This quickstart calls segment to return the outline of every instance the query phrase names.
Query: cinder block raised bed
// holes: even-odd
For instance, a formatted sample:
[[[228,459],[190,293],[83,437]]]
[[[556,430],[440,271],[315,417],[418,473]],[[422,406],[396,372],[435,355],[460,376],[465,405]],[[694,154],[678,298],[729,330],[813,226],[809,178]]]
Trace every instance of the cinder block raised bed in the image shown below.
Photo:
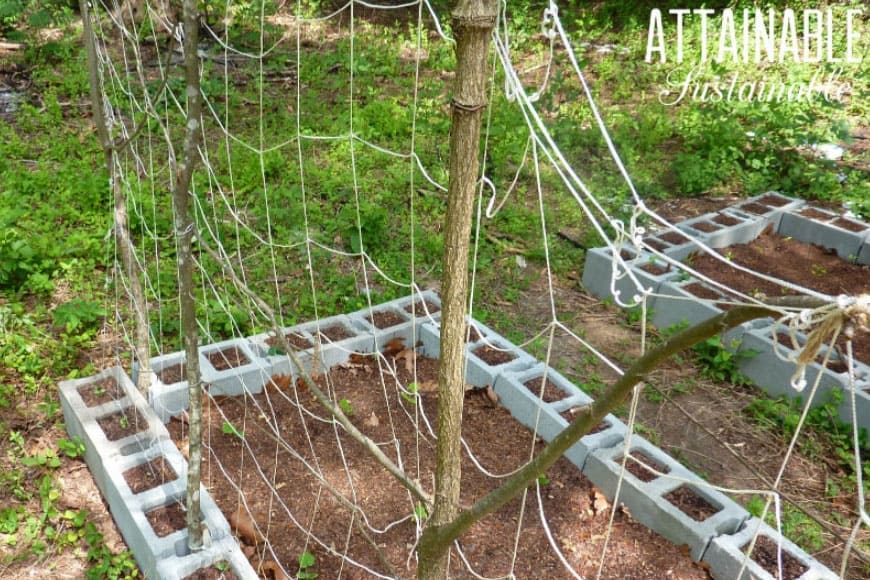
[[[100,490],[107,502],[118,528],[146,578],[182,578],[174,573],[188,569],[192,572],[219,562],[226,562],[239,578],[252,580],[258,578],[231,535],[229,525],[205,488],[199,488],[204,527],[210,540],[203,549],[195,553],[189,552],[187,528],[175,530],[157,529],[152,525],[152,518],[161,510],[183,510],[186,486],[187,464],[172,442],[162,422],[120,367],[113,367],[92,377],[62,382],[59,386],[61,403],[68,432],[81,438],[85,446],[85,460]],[[142,482],[143,476],[134,474],[137,468],[155,465],[158,460],[163,471],[153,484],[133,489]],[[106,392],[115,399],[102,404],[97,398]],[[101,388],[94,405],[94,386]],[[173,562],[172,570],[164,569],[168,560]],[[83,395],[87,390],[90,394],[91,406]]]
[[[688,545],[693,559],[700,560],[711,540],[718,535],[736,532],[749,515],[744,509],[722,493],[712,489],[700,478],[644,439],[638,436],[632,436],[629,456],[624,473],[621,464],[625,447],[623,441],[610,448],[596,449],[589,454],[582,472],[613,501],[626,505],[635,520],[664,536],[676,545]],[[646,469],[642,464],[632,460],[632,455],[655,470]],[[618,496],[614,500],[621,473],[623,477]]]
[[[713,248],[721,248],[734,244],[750,242],[769,226],[779,234],[834,250],[843,260],[870,265],[870,226],[851,218],[842,217],[829,211],[809,206],[803,201],[786,197],[774,192],[768,192],[725,209],[676,224],[677,228]],[[678,272],[669,272],[653,279],[641,266],[645,264],[642,255],[628,263],[636,278],[646,287],[654,287],[654,295],[649,300],[652,323],[662,330],[681,323],[696,324],[722,312],[715,301],[728,299],[721,291]],[[807,392],[797,392],[789,383],[797,367],[793,362],[781,360],[773,353],[770,327],[772,319],[744,324],[726,333],[723,341],[729,349],[736,340],[744,341],[739,350],[756,352],[755,356],[739,357],[741,372],[773,396],[806,397]],[[613,267],[609,248],[595,248],[588,252],[583,278],[584,287],[600,298],[612,298],[611,275]],[[846,374],[814,364],[807,368],[808,385],[821,373],[820,391],[814,399],[814,406],[828,401],[831,388],[839,388],[845,393],[838,410],[841,420],[852,423],[852,412],[848,378]],[[857,387],[855,391],[855,410],[859,427],[870,429],[870,366],[856,361]],[[675,260],[685,260],[696,247],[680,238],[672,231],[653,235],[644,239],[650,246]],[[615,284],[624,297],[637,294],[638,290],[627,275],[623,275]]]
[[[188,554],[186,530],[179,530],[159,539],[145,516],[151,509],[176,504],[183,499],[187,465],[168,437],[166,427],[118,366],[90,378],[61,383],[61,399],[69,433],[81,436],[86,445],[86,460],[144,574],[149,578],[180,580],[194,571],[221,562],[243,579],[256,577],[230,533],[229,526],[205,489],[201,489],[205,522],[212,538],[209,547],[194,554]],[[743,509],[640,436],[631,437],[631,454],[660,473],[653,473],[631,459],[616,502],[625,504],[634,518],[679,545],[688,544],[693,558],[699,560],[712,553],[711,567],[732,570],[729,550],[748,515]],[[560,373],[546,367],[487,326],[472,320],[468,336],[466,382],[476,387],[491,385],[512,415],[546,439],[552,439],[567,426],[578,410],[593,400]],[[440,337],[437,321],[408,317],[384,328],[366,327],[358,318],[370,314],[368,310],[289,328],[305,338],[314,338],[335,323],[347,332],[334,335],[327,348],[336,347],[322,364],[336,365],[345,362],[352,352],[366,352],[385,343],[373,340],[381,331],[426,356],[438,356]],[[610,414],[565,455],[611,499],[616,496],[622,451],[628,432],[625,425]],[[141,431],[111,442],[97,421],[118,411],[135,409],[144,427]],[[170,475],[151,488],[134,492],[122,474],[159,458],[168,466]],[[80,388],[110,376],[124,387],[116,399],[88,407],[80,395]],[[504,360],[484,360],[474,351],[495,344],[498,353],[511,355]],[[153,360],[157,374],[182,360],[175,354]],[[150,399],[166,413],[170,404],[187,405],[181,397],[171,400],[164,394]],[[241,350],[259,358],[265,343],[262,336],[251,338],[252,346]],[[388,311],[398,315],[406,302],[395,301],[376,307],[375,312]],[[262,374],[274,370],[274,363],[261,358],[257,367]],[[238,394],[252,391],[245,380],[238,380]],[[219,345],[202,348],[209,353]],[[162,389],[158,380],[151,390]],[[698,514],[698,504],[708,506]]]

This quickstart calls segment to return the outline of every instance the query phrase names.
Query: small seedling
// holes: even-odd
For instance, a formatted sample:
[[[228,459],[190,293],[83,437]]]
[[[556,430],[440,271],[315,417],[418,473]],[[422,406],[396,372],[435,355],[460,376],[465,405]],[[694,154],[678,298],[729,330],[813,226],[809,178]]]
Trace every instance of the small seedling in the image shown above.
[[[239,430],[231,423],[227,421],[224,421],[221,428],[222,432],[227,435],[231,435],[239,438],[240,439],[244,439],[244,434]]]
[[[415,519],[419,522],[425,521],[428,517],[428,512],[425,506],[421,502],[417,502],[414,508],[414,515]]]
[[[301,580],[312,580],[318,578],[318,573],[312,569],[316,562],[315,557],[312,553],[305,551],[300,554],[298,559],[299,567],[299,571],[296,577]]]
[[[546,475],[547,474],[541,474],[537,477],[537,481],[538,485],[543,486],[549,485],[550,481]]]
[[[401,391],[401,396],[407,403],[412,405],[416,404],[419,388],[418,384],[415,382],[411,382],[407,388],[407,392]]]
[[[129,421],[126,415],[123,415],[119,420],[119,424],[122,429],[127,429],[129,425]]]
[[[351,404],[348,399],[341,399],[339,402],[339,406],[346,416],[350,416],[354,414],[354,410]]]

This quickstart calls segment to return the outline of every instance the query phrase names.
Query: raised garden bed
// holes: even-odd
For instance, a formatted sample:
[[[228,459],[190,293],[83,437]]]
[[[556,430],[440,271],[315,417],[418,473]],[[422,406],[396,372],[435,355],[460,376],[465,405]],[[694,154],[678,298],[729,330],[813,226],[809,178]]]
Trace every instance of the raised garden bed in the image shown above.
[[[280,541],[272,544],[288,575],[296,574],[299,553],[311,551],[320,577],[336,577],[340,560],[327,547],[350,552],[359,563],[384,571],[386,560],[400,578],[413,576],[413,560],[406,560],[415,536],[414,503],[368,454],[333,425],[295,376],[271,373],[257,389],[242,382],[232,394],[212,399],[206,410],[210,454],[204,469],[206,487],[216,496],[224,513],[237,514],[239,492],[214,465],[227,466],[244,493],[251,521]],[[572,566],[583,574],[596,573],[612,501],[626,507],[617,511],[604,570],[604,577],[656,577],[665,569],[682,578],[706,578],[710,569],[717,578],[734,563],[732,540],[742,533],[749,514],[651,444],[634,435],[619,498],[615,497],[627,427],[611,415],[580,441],[541,480],[541,498],[549,527]],[[360,354],[349,353],[318,376],[358,428],[378,441],[398,441],[405,466],[418,466],[411,476],[430,482],[434,443],[425,424],[416,422],[418,406],[434,419],[437,375],[438,329],[431,319],[411,319],[384,332],[360,322],[367,311],[343,317],[342,324],[356,335],[343,339],[343,346],[358,345]],[[483,466],[494,473],[507,473],[527,461],[532,448],[557,435],[590,398],[556,371],[548,369],[484,325],[476,322],[468,344],[464,438]],[[143,513],[171,504],[182,497],[187,468],[180,453],[166,444],[165,429],[120,369],[111,372],[148,423],[151,447],[129,448],[109,471],[103,466],[120,451],[104,437],[85,437],[91,466],[123,531],[139,561],[156,578],[183,578],[218,561],[215,549],[195,556],[184,553],[185,530],[159,538]],[[489,575],[509,572],[520,507],[516,501],[470,530],[462,539],[464,554],[478,572]],[[515,574],[519,577],[568,577],[535,517],[527,509]],[[345,495],[352,494],[379,533],[376,541],[384,560],[350,524],[350,515],[297,461],[316,458],[326,480]],[[203,489],[207,521],[214,541],[240,578],[252,573],[220,512]],[[89,432],[92,413],[81,399],[77,389],[106,377],[102,375],[62,384],[62,399],[70,433]],[[464,503],[469,503],[501,482],[481,472],[464,456]],[[138,466],[163,483],[134,492],[123,474]],[[253,337],[239,347],[264,374],[271,368]],[[512,355],[511,361],[485,360],[472,353],[487,344]],[[834,576],[790,543],[789,552],[825,578]],[[288,512],[301,522],[312,522],[321,544],[291,523]],[[183,440],[185,423],[173,420],[169,426],[176,441]],[[390,364],[381,366],[366,347],[380,349]],[[705,556],[715,539],[723,545],[712,561]],[[246,466],[256,462],[268,469],[233,470],[244,458]],[[285,446],[276,448],[270,425],[275,425]],[[288,329],[310,337],[311,323]],[[388,304],[389,309],[401,312],[410,302]],[[674,549],[673,544],[690,546],[687,554]],[[171,474],[157,460],[165,455]],[[178,354],[168,356],[167,363],[178,364]],[[382,448],[393,454],[396,442]],[[639,460],[665,476],[648,471]],[[400,337],[406,348],[395,348]],[[241,367],[222,372],[245,372]]]
[[[870,292],[870,226],[774,193],[767,193],[729,208],[677,224],[679,230],[688,232],[735,263],[829,295],[857,295]],[[648,301],[653,323],[662,329],[684,322],[695,324],[726,309],[735,296],[691,278],[676,267],[665,265],[649,254],[626,249],[630,272],[654,294]],[[804,397],[807,392],[794,389],[790,381],[796,369],[793,362],[783,361],[774,354],[774,333],[769,320],[748,323],[727,333],[724,342],[728,347],[739,345],[742,350],[757,354],[738,358],[741,371],[773,396]],[[774,297],[788,293],[783,287],[728,267],[718,260],[669,235],[674,231],[650,236],[645,240],[649,246],[676,260],[684,261],[706,276],[747,295],[766,294]],[[589,291],[603,298],[613,295],[614,287],[624,299],[638,292],[629,275],[622,274],[611,287],[613,263],[606,249],[593,249],[588,254],[583,280]],[[858,426],[870,428],[870,337],[865,331],[854,339],[857,383],[855,393]],[[806,378],[809,385],[821,374],[820,391],[813,400],[814,406],[829,401],[831,389],[848,390],[849,383],[840,354],[834,353],[832,365],[823,369],[817,363],[809,367]],[[837,410],[842,421],[852,422],[851,397],[845,396]],[[780,342],[778,352],[793,360],[798,352]]]

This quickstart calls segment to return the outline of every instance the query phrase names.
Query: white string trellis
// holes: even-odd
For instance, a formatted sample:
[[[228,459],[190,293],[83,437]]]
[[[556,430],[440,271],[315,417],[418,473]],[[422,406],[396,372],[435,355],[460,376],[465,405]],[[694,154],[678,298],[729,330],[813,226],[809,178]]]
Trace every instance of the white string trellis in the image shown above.
[[[364,308],[373,313],[373,294],[380,285],[418,297],[419,253],[417,191],[421,185],[445,192],[431,157],[420,150],[421,87],[424,83],[424,42],[450,42],[433,7],[425,0],[387,7],[354,0],[323,17],[305,18],[302,3],[297,3],[286,34],[268,42],[265,32],[269,19],[261,2],[255,20],[260,44],[254,51],[235,45],[228,34],[207,26],[208,39],[223,56],[203,52],[203,62],[217,62],[223,69],[222,93],[203,91],[206,121],[200,153],[203,171],[194,196],[198,232],[216,251],[217,257],[201,252],[198,256],[201,299],[216,306],[200,318],[202,334],[245,337],[251,324],[262,327],[269,314],[245,293],[252,288],[273,307],[281,325],[298,321],[293,314],[301,299],[282,286],[281,279],[294,275],[307,278],[305,298],[319,327],[331,291],[322,274],[336,264],[356,274]],[[635,277],[619,250],[627,243],[668,263],[677,263],[645,242],[641,216],[667,229],[676,227],[648,208],[634,187],[594,99],[554,2],[546,10],[543,17],[548,53],[543,62],[544,76],[532,92],[526,89],[512,55],[507,5],[502,1],[495,33],[493,71],[504,75],[504,94],[521,112],[529,139],[503,192],[494,176],[481,175],[475,233],[475,260],[488,223],[508,205],[522,203],[518,185],[533,183],[543,248],[550,314],[523,344],[546,338],[548,365],[557,330],[619,374],[622,369],[559,317],[546,220],[547,197],[542,177],[544,166],[557,175],[561,188],[611,250],[616,274],[611,282],[618,304],[645,304],[652,292]],[[173,56],[160,42],[140,43],[143,27],[114,4],[99,6],[106,19],[96,19],[103,42],[98,43],[105,105],[113,133],[131,143],[115,158],[117,173],[139,228],[140,245],[136,263],[157,320],[151,341],[163,352],[169,317],[163,310],[173,304],[172,292],[167,288],[164,251],[173,244],[171,234],[158,225],[160,193],[175,173],[173,120],[185,110],[182,93],[168,84],[160,94],[153,93],[143,51],[154,50],[158,78],[171,74]],[[367,47],[359,45],[357,7],[417,11],[413,24],[413,59],[406,72],[413,78],[413,92],[405,97],[410,114],[410,137],[404,148],[395,149],[359,133],[355,121],[367,86],[360,88],[357,71]],[[375,526],[361,507],[347,455],[345,434],[334,422],[332,432],[349,492],[343,499],[360,509],[350,511],[346,535],[334,546],[294,515],[283,499],[275,477],[280,454],[288,451],[315,480],[325,476],[307,427],[303,444],[285,439],[271,401],[266,406],[244,397],[243,429],[264,420],[275,442],[272,463],[266,464],[248,449],[240,466],[226,466],[213,453],[209,463],[235,486],[244,505],[246,493],[236,474],[251,464],[269,491],[269,518],[261,532],[268,536],[276,505],[306,537],[342,562],[383,578],[385,573],[362,564],[347,549],[356,517],[375,535],[407,522],[417,506],[409,493],[406,511],[384,526]],[[556,70],[568,73],[581,88],[616,169],[631,192],[635,210],[628,224],[614,218],[563,153],[538,108]],[[310,132],[305,119],[305,82],[309,64],[302,41],[309,27],[335,26],[348,17],[347,82],[335,100],[335,110],[347,112],[347,130],[331,134]],[[375,192],[368,190],[361,175],[372,158],[382,165],[404,164],[410,224],[409,259],[403,271],[382,262],[364,227],[363,209]],[[436,439],[432,412],[418,395],[398,380],[395,367],[385,357],[376,357],[391,439],[381,443],[401,467],[421,478],[420,448]],[[357,249],[323,235],[319,205],[326,196],[314,152],[343,148],[350,174],[348,203]],[[295,133],[270,135],[266,88],[267,63],[295,40],[295,89],[290,97]],[[748,273],[805,295],[829,300],[829,307],[811,312],[782,308],[782,322],[793,331],[810,329],[849,308],[860,307],[861,301],[837,300],[745,268]],[[266,164],[272,154],[286,154],[286,168],[302,202],[298,236],[280,234],[283,187]],[[234,60],[254,63],[256,120],[253,138],[243,114],[232,115]],[[297,410],[302,425],[331,422],[322,410],[280,393]],[[538,510],[551,548],[572,577],[581,577],[552,536],[538,492]],[[464,439],[462,443],[475,469],[497,481],[515,472],[492,469]],[[775,486],[769,490],[709,488],[736,494],[759,494],[770,498],[780,523],[780,481],[788,455]],[[733,297],[733,303],[762,303],[757,297],[741,294],[680,264],[682,269]],[[145,22],[152,28],[178,33],[158,7],[147,1]],[[418,437],[410,450],[401,446],[395,424],[410,420]],[[251,218],[248,182],[255,181],[265,220]],[[526,498],[520,504],[511,566],[503,577],[513,577]],[[392,390],[418,400],[414,407],[392,406]],[[633,283],[635,294],[624,301],[615,285],[623,277]],[[859,518],[853,537],[867,520],[859,472]],[[458,557],[473,577],[484,578],[457,544]],[[475,261],[470,316],[477,310],[478,270]],[[493,119],[490,107],[485,133],[488,152]],[[280,561],[270,545],[271,555],[287,574],[293,563]],[[620,482],[631,457],[627,439]],[[789,447],[790,456],[803,425],[806,410]],[[700,250],[718,258],[720,254],[694,240]],[[243,155],[254,157],[252,180]],[[433,21],[434,38],[427,36],[426,19]],[[314,454],[313,462],[304,460],[303,448]],[[856,431],[855,450],[859,471],[861,465]],[[629,418],[629,438],[634,428],[634,411]],[[224,6],[225,18],[231,18],[231,3]],[[121,276],[118,297],[127,293]],[[117,32],[121,50],[109,40]],[[327,376],[326,392],[336,396]],[[133,333],[122,326],[128,343]],[[493,73],[492,103],[497,92]],[[484,338],[490,348],[503,348]],[[635,410],[639,390],[630,403]],[[607,553],[601,555],[600,576]]]

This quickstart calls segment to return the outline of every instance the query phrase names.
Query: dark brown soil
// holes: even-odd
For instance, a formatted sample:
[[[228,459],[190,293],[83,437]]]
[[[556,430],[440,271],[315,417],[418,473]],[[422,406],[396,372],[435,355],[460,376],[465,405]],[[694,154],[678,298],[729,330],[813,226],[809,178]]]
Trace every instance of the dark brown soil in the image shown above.
[[[573,422],[577,415],[585,406],[575,406],[577,407],[572,407],[561,412],[560,415],[569,423]],[[610,426],[606,421],[602,421],[590,430],[588,434],[589,435],[595,434],[603,431],[609,428]]]
[[[424,309],[423,301],[419,301],[404,308],[407,313],[416,313],[417,317],[423,316],[427,313],[432,314],[439,311],[440,307],[434,303],[426,299]]]
[[[103,379],[82,387],[78,391],[83,400],[88,407],[93,407],[113,401],[118,400],[126,396],[124,391],[117,382],[114,377],[107,377]]]
[[[290,333],[285,334],[285,338],[290,345],[298,349],[304,350],[314,347],[311,341],[303,336],[295,333],[290,332]],[[277,346],[278,338],[273,336],[266,340],[266,344],[272,347]]]
[[[215,370],[221,371],[246,365],[250,362],[243,352],[238,347],[230,347],[222,350],[209,353],[207,358]]]
[[[720,511],[711,504],[687,485],[683,485],[663,496],[668,501],[677,507],[696,521],[703,521]]]
[[[676,245],[682,244],[688,242],[689,240],[686,236],[678,232],[674,231],[670,231],[658,237],[669,243]]]
[[[569,395],[556,385],[547,377],[544,387],[542,400],[547,403],[552,403],[567,397]],[[528,380],[524,385],[532,394],[534,397],[539,398],[541,395],[541,386],[543,377]]]
[[[110,441],[114,441],[129,436],[147,429],[148,425],[147,420],[139,414],[135,408],[127,408],[122,411],[109,415],[98,420],[98,423]]]
[[[178,363],[163,369],[157,373],[158,380],[167,385],[175,384],[186,380],[186,367],[184,363]]]
[[[154,509],[145,513],[147,519],[155,533],[159,537],[165,537],[176,531],[186,528],[186,512],[180,502],[173,502],[172,504]]]
[[[654,275],[660,275],[666,273],[669,269],[658,264],[648,262],[639,266],[641,270]]]
[[[692,228],[699,231],[709,233],[721,229],[721,227],[712,223],[700,221],[692,224],[691,225]]]
[[[658,251],[665,251],[668,247],[667,245],[662,243],[654,238],[644,238],[644,242],[649,246],[654,249]]]
[[[660,477],[640,463],[630,460],[626,460],[626,470],[643,482],[648,482]],[[666,466],[661,465],[643,453],[638,451],[631,451],[630,456],[635,458],[652,467],[657,471],[666,474],[671,470]]]
[[[799,343],[796,348],[793,342],[790,335],[784,332],[776,333],[776,339],[779,344],[790,349],[795,350],[801,348],[803,345]],[[832,371],[836,373],[842,373],[847,372],[848,368],[845,362],[841,360],[829,360],[827,366]],[[824,355],[821,354],[816,357],[816,362],[820,364],[824,361]]]
[[[751,202],[740,206],[740,209],[748,212],[761,215],[767,213],[772,209],[769,207],[755,202]]]
[[[831,223],[843,229],[854,232],[864,232],[867,228],[867,226],[857,222],[840,217],[836,219]]]
[[[516,358],[514,354],[508,351],[495,348],[489,345],[482,345],[473,351],[473,353],[490,366],[496,366],[508,363]]]
[[[183,580],[238,580],[236,574],[229,568],[227,563],[223,561],[222,566],[214,565],[207,568],[201,569],[185,577]]]
[[[799,214],[809,218],[823,221],[827,221],[831,219],[831,215],[814,208],[805,208],[801,210],[800,209]]]
[[[169,463],[162,456],[127,470],[123,473],[123,477],[133,493],[137,494],[154,488],[167,482],[175,480],[177,476]]]
[[[351,337],[352,335],[345,327],[339,324],[337,324],[321,329],[319,332],[320,335],[330,341],[335,342],[346,339]]]
[[[849,263],[827,249],[765,231],[753,241],[747,244],[740,244],[716,250],[729,256],[730,261],[777,278],[801,285],[832,296],[843,294],[853,296],[870,292],[870,266]],[[761,292],[769,296],[778,296],[792,294],[788,289],[746,273],[728,267],[725,263],[708,255],[695,255],[692,261],[692,267],[709,277],[746,294],[754,294]],[[853,342],[853,348],[856,359],[866,362],[870,361],[870,334],[858,332]]]
[[[250,398],[228,398],[218,404],[206,408],[204,440],[210,441],[210,457],[217,458],[241,487],[258,525],[269,533],[270,547],[287,569],[293,570],[299,554],[306,549],[314,554],[319,578],[339,578],[342,561],[293,525],[278,500],[325,544],[380,572],[389,572],[371,544],[352,525],[361,519],[338,502],[299,461],[315,459],[329,485],[352,499],[366,515],[368,525],[383,531],[374,536],[378,551],[398,578],[416,577],[414,550],[416,523],[407,518],[415,506],[401,486],[342,430],[300,411],[299,406],[324,417],[309,391],[291,387],[282,394],[272,388]],[[355,425],[376,441],[393,441],[402,448],[402,462],[429,491],[434,467],[434,441],[414,419],[417,409],[433,419],[438,395],[431,388],[420,388],[420,400],[416,405],[401,397],[395,388],[384,389],[382,384],[437,383],[437,361],[418,357],[415,374],[397,364],[397,377],[382,376],[376,360],[365,357],[335,368],[317,379],[322,386],[329,382],[336,400],[347,399],[353,407]],[[520,498],[470,528],[461,538],[462,551],[477,573],[491,578],[513,572],[518,579],[561,579],[570,577],[549,544],[539,519],[537,495],[533,487],[527,501],[525,516],[520,519]],[[541,505],[555,541],[569,562],[581,575],[595,577],[609,523],[610,505],[573,464],[562,458],[546,472],[547,483],[541,486]],[[662,579],[707,579],[707,573],[667,541],[633,521],[627,512],[618,508],[604,563],[603,578]],[[492,473],[506,474],[528,461],[532,449],[541,449],[528,432],[501,407],[495,407],[483,397],[467,397],[464,404],[463,437],[481,464]],[[469,505],[503,482],[478,469],[463,451],[461,504]],[[226,515],[237,510],[239,493],[212,460],[204,460],[204,482]],[[245,444],[221,431],[223,420],[242,425],[246,417]],[[454,549],[451,564],[451,578],[472,578]],[[280,446],[266,433],[268,422],[274,422],[282,439],[298,456]],[[372,576],[345,562],[341,577],[359,579]],[[182,422],[171,422],[169,428],[177,442],[184,436]],[[515,537],[519,530],[522,537],[513,567]],[[265,478],[252,467],[255,461],[268,469]],[[255,404],[266,411],[267,421],[253,419],[260,413]],[[381,448],[395,459],[393,443]]]
[[[732,226],[737,224],[741,221],[736,218],[725,214],[720,213],[712,220],[716,223],[725,226]]]
[[[751,558],[769,573],[776,578],[782,578],[782,580],[795,580],[807,572],[808,568],[786,551],[782,550],[782,576],[779,575],[778,554],[777,546],[776,542],[763,535],[759,535],[756,542]],[[748,548],[748,544],[743,547],[745,553]]]
[[[371,315],[366,317],[367,320],[379,329],[388,328],[405,322],[405,319],[397,313],[389,310],[385,310],[383,311],[376,312]]]
[[[781,207],[790,203],[790,200],[778,196],[772,195],[766,195],[759,199],[758,198],[758,202],[766,205],[772,207]]]

